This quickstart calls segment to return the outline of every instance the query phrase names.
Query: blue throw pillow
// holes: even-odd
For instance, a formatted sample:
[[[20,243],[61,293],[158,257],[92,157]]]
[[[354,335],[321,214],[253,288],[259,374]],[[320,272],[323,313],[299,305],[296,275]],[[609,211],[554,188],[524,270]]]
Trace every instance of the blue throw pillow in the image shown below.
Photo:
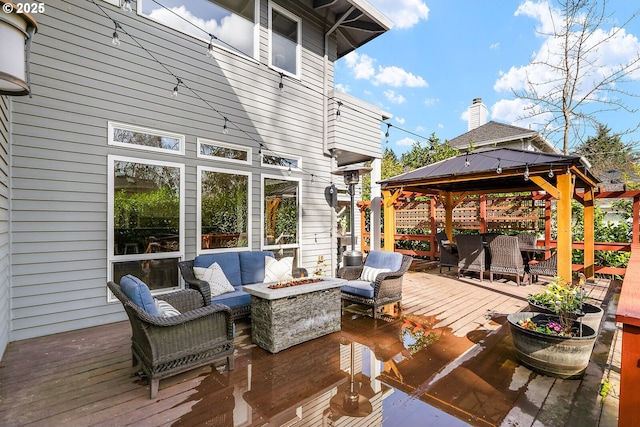
[[[159,316],[155,302],[147,285],[135,276],[131,275],[126,275],[120,279],[120,286],[124,294],[138,306],[144,310],[149,314],[155,316]]]
[[[403,257],[401,253],[392,252],[388,251],[384,251],[372,250],[368,255],[365,261],[365,265],[370,267],[377,268],[386,268],[393,272],[399,270],[402,264]]]
[[[235,287],[242,285],[242,282],[240,268],[240,260],[237,252],[222,252],[224,253],[206,254],[197,256],[194,261],[194,267],[209,268],[215,262],[220,266],[231,285]]]
[[[265,276],[265,257],[269,256],[275,259],[273,251],[248,251],[239,253],[241,276],[242,285],[244,285],[264,282]]]

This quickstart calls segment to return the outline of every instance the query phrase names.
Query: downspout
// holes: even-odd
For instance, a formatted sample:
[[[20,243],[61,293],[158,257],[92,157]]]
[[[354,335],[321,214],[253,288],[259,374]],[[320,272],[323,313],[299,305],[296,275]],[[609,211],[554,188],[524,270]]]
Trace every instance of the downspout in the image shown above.
[[[324,95],[322,117],[323,115],[323,154],[331,157],[331,172],[335,171],[337,164],[333,155],[328,148],[328,107],[329,99],[328,76],[329,62],[328,58],[329,52],[329,37],[356,8],[352,5],[350,9],[338,20],[334,24],[324,35],[323,81]],[[336,228],[337,216],[334,206],[331,211],[331,250],[331,267],[332,275],[336,274],[338,265],[337,254]]]

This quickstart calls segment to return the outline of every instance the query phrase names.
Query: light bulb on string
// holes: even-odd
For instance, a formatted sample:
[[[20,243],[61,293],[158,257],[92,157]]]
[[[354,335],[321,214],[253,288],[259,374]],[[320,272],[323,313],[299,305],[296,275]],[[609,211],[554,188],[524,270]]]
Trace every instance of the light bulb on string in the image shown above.
[[[389,123],[385,123],[387,124],[387,129],[385,135],[386,138],[389,138],[390,134],[390,127],[393,125]]]
[[[498,165],[496,169],[496,173],[499,174],[503,173],[502,172],[501,161],[502,160],[498,159]]]
[[[118,34],[117,30],[122,28],[118,23],[114,21],[114,30],[112,38],[112,44],[115,46],[119,46],[120,44],[119,34]]]
[[[548,176],[549,178],[553,178],[554,176],[554,174],[552,166],[551,165],[549,171]]]
[[[123,11],[130,13],[132,10],[131,0],[123,0],[122,5],[121,7]]]
[[[470,166],[470,162],[468,158],[468,151],[465,156],[465,167],[469,167]]]
[[[336,116],[336,121],[341,122],[342,120],[341,112],[340,109],[343,104],[341,101],[337,101],[338,108],[337,109],[335,114]]]
[[[227,124],[228,120],[225,116],[224,119],[223,131],[222,131],[225,135],[229,133],[229,130]]]
[[[216,36],[210,34],[210,41],[208,45],[206,56],[212,58],[214,57],[214,47],[213,40],[218,38],[214,37]]]
[[[291,176],[292,172],[291,167],[291,163],[289,163],[288,170],[288,176]]]
[[[529,168],[527,163],[526,165],[524,175],[524,180],[527,181],[528,181],[530,176],[530,173]]]
[[[173,98],[177,98],[178,97],[179,85],[183,83],[181,79],[179,78],[177,78],[177,82],[176,85],[173,90],[172,95]]]
[[[280,94],[284,94],[285,92],[285,88],[283,80],[284,78],[284,73],[280,72],[280,76],[279,89]]]

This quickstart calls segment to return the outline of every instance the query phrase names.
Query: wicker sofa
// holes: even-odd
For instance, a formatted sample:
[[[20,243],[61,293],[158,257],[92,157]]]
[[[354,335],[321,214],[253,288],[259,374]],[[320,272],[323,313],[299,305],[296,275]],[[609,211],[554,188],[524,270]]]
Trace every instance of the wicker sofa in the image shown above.
[[[199,255],[194,259],[179,262],[179,268],[187,287],[198,291],[201,295],[205,305],[219,303],[230,307],[233,320],[249,316],[251,299],[249,294],[243,290],[243,286],[256,283],[263,283],[265,278],[265,256],[275,257],[272,251],[244,251],[242,252],[225,252]],[[215,262],[219,264],[226,277],[235,290],[231,292],[212,297],[209,285],[206,281],[197,279],[193,267],[208,267]],[[307,271],[303,268],[293,268],[292,273],[293,277],[307,276]]]
[[[379,316],[378,309],[386,304],[397,303],[400,309],[402,294],[402,277],[408,270],[414,258],[400,253],[371,250],[367,256],[363,265],[357,266],[346,266],[339,269],[337,276],[348,281],[341,288],[342,303],[355,303],[370,306],[373,312],[372,317],[376,320]],[[376,270],[383,269],[381,273]]]
[[[208,365],[218,359],[225,358],[228,370],[233,370],[234,364],[233,324],[230,309],[220,304],[204,306],[201,296],[197,291],[188,289],[164,294],[156,298],[167,302],[181,313],[170,317],[160,317],[157,312],[151,312],[147,303],[141,303],[137,297],[145,291],[141,286],[132,299],[127,296],[120,285],[114,282],[108,282],[107,286],[124,307],[125,311],[129,318],[132,331],[131,347],[133,366],[139,365],[143,373],[150,381],[150,398],[154,399],[158,392],[160,379],[202,366]],[[147,287],[148,296],[142,296],[153,304],[153,299]],[[120,281],[133,280],[131,276],[125,276]]]

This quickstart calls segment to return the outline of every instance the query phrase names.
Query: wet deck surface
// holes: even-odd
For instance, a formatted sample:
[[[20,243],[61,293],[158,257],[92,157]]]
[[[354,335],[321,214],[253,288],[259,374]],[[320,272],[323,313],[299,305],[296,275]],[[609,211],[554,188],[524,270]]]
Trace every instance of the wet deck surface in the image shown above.
[[[604,279],[588,284],[592,303],[605,305],[605,320],[588,369],[582,380],[561,380],[536,374],[517,363],[505,315],[524,309],[526,295],[542,289],[542,284],[516,287],[514,282],[479,280],[475,277],[458,280],[455,271],[440,275],[437,270],[418,264],[404,278],[402,311],[393,318],[377,321],[354,312],[344,312],[341,331],[271,354],[251,343],[249,322],[237,323],[235,369],[229,373],[222,367],[204,367],[161,381],[158,397],[150,401],[147,380],[138,378],[131,366],[129,347],[130,330],[128,321],[13,343],[9,345],[0,365],[0,425],[5,426],[266,426],[582,426],[617,426],[617,393],[621,336],[613,322],[617,291]],[[358,393],[359,404],[356,408],[343,398],[352,390]],[[598,391],[606,379],[612,387],[604,400]]]

